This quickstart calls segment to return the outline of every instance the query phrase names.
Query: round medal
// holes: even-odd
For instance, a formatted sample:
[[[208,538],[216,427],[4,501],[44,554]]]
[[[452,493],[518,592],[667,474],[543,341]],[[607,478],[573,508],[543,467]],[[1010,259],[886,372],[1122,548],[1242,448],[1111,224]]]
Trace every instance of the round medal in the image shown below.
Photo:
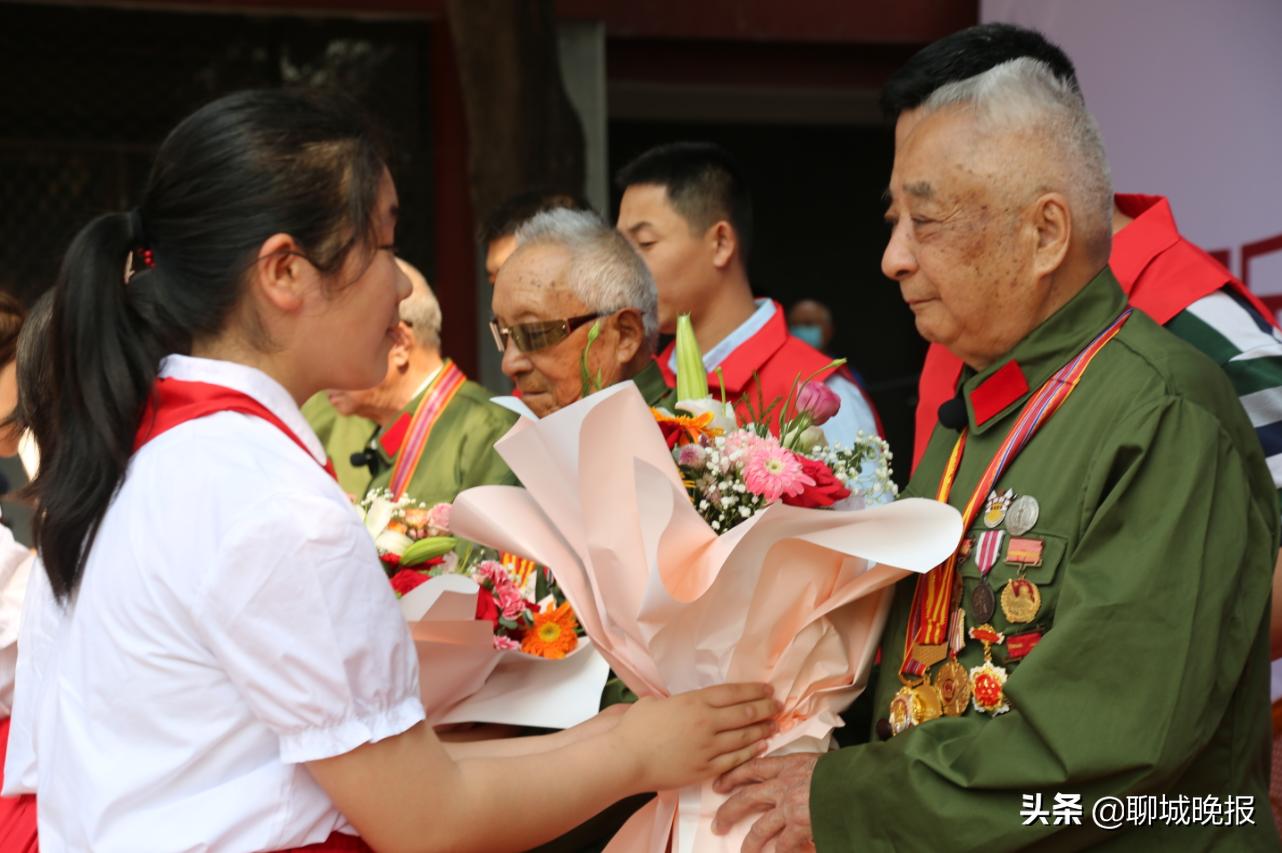
[[[912,689],[911,711],[913,724],[918,725],[939,718],[942,714],[942,704],[940,692],[936,687],[927,682]]]
[[[1030,622],[1036,617],[1041,605],[1040,591],[1034,583],[1024,578],[1014,578],[1007,583],[1002,591],[1000,599],[1002,611],[1011,624],[1022,624]]]
[[[941,665],[935,677],[935,684],[940,696],[943,714],[947,716],[960,716],[965,710],[970,700],[971,692],[967,670],[955,658],[951,658]]]
[[[982,624],[990,621],[995,611],[995,593],[985,577],[971,590],[970,599],[973,618],[975,623]]]
[[[1014,500],[1007,511],[1005,517],[1005,526],[1012,535],[1019,536],[1031,530],[1035,525],[1039,516],[1039,505],[1036,499],[1030,495],[1022,495]]]
[[[898,735],[913,725],[912,714],[912,689],[904,685],[895,695],[890,702],[888,718],[892,735]]]

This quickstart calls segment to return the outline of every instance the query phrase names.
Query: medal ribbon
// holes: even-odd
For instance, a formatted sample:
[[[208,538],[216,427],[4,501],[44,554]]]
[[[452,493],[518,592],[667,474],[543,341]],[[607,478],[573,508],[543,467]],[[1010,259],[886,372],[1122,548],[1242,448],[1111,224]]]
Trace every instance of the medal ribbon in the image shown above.
[[[466,375],[448,358],[439,372],[426,390],[409,426],[406,437],[397,455],[389,485],[394,500],[399,500],[407,488],[420,461],[432,430],[446,408],[466,381]]]
[[[1128,307],[1078,354],[1043,383],[1022,410],[1016,422],[977,483],[963,510],[963,530],[969,530],[993,485],[1040,428],[1060,407],[1076,387],[1089,364],[1101,350],[1120,330],[1134,310]],[[914,592],[900,673],[903,677],[917,677],[925,673],[933,661],[924,664],[913,657],[914,648],[928,646],[941,647],[948,641],[948,630],[956,574],[957,554],[955,550],[944,563],[919,578]],[[937,500],[947,503],[959,467],[968,432],[962,429],[948,460],[937,491]]]

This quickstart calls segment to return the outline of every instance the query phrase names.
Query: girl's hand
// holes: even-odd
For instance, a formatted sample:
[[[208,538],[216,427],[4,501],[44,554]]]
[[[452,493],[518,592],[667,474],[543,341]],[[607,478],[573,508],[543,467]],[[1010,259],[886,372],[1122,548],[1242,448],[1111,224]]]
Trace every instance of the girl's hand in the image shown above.
[[[700,782],[724,773],[761,753],[766,740],[777,730],[772,718],[781,708],[771,696],[771,688],[765,684],[739,683],[714,686],[664,699],[642,698],[626,710],[615,728],[609,733],[635,767],[640,790],[649,791],[673,789]]]

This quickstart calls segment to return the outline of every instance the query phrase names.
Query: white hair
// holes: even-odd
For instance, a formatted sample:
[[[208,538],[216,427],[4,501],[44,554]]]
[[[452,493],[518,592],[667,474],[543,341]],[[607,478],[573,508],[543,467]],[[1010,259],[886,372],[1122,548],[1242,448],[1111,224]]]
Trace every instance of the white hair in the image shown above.
[[[432,289],[421,272],[403,259],[397,258],[397,262],[411,283],[411,294],[399,303],[399,318],[410,327],[413,336],[418,345],[426,349],[439,349],[442,324],[442,314],[439,302]]]
[[[973,110],[982,129],[989,132],[1023,132],[1036,136],[1048,167],[1042,174],[1058,185],[1045,187],[1061,192],[1068,198],[1078,235],[1092,251],[1107,257],[1111,243],[1113,196],[1109,169],[1100,132],[1077,87],[1055,74],[1045,62],[1023,56],[998,65],[975,76],[939,87],[922,105],[923,115],[958,105]]]
[[[629,308],[641,312],[648,344],[654,346],[658,336],[657,291],[653,278],[644,262],[625,238],[593,212],[559,208],[539,213],[518,227],[515,233],[518,248],[533,245],[555,245],[565,247],[572,254],[567,283],[571,291],[592,311],[606,314]]]

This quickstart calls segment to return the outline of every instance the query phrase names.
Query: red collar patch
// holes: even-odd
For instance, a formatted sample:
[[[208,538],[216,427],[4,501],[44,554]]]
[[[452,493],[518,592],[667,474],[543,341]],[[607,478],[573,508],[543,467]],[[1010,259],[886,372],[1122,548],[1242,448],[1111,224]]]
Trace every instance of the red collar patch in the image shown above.
[[[388,457],[394,457],[400,449],[413,417],[408,413],[403,413],[390,427],[383,432],[379,439],[380,444]]]
[[[1029,387],[1021,368],[1015,360],[1011,360],[986,379],[969,395],[976,426],[981,426],[986,422],[1028,393]]]

